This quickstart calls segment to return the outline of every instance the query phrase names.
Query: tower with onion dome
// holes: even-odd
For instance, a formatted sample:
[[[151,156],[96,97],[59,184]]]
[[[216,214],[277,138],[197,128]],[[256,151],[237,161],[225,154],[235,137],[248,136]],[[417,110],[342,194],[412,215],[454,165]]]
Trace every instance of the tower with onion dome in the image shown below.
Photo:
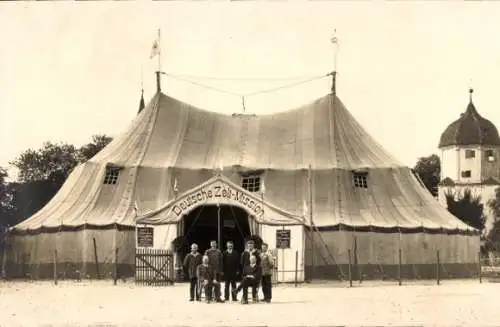
[[[441,203],[446,206],[446,192],[453,190],[461,193],[466,189],[470,189],[473,194],[481,196],[487,218],[485,230],[490,229],[493,223],[493,216],[487,204],[488,200],[494,197],[495,189],[500,186],[500,139],[498,131],[493,123],[479,114],[472,100],[473,89],[469,89],[469,103],[464,113],[455,121],[448,126],[441,136],[439,145],[441,164],[441,182],[439,186],[439,198]]]

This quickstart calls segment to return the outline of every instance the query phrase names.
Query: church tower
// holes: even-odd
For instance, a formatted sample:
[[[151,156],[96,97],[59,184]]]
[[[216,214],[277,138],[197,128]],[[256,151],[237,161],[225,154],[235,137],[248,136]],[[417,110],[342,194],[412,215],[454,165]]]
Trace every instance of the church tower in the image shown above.
[[[469,89],[469,103],[464,113],[455,121],[448,126],[441,136],[439,145],[441,164],[441,182],[439,186],[439,198],[441,203],[446,206],[445,192],[451,190],[461,192],[465,189],[470,189],[474,195],[481,195],[484,211],[487,216],[486,231],[490,228],[493,222],[492,214],[487,204],[488,200],[494,196],[495,189],[500,186],[500,139],[498,131],[494,124],[480,115],[474,106],[472,98],[473,90]]]

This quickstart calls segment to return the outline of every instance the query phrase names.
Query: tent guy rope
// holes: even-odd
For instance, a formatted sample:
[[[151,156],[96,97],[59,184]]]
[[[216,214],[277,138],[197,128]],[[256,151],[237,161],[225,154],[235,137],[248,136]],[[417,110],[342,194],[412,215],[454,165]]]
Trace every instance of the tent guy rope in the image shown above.
[[[161,73],[172,78],[197,86],[230,95],[236,96],[241,98],[245,98],[262,94],[273,92],[284,89],[300,85],[307,83],[327,77],[332,75],[334,73],[330,73],[310,78],[300,81],[283,85],[277,87],[246,93],[242,93],[244,94],[229,91],[204,84],[185,78],[180,75],[176,75],[164,72]]]

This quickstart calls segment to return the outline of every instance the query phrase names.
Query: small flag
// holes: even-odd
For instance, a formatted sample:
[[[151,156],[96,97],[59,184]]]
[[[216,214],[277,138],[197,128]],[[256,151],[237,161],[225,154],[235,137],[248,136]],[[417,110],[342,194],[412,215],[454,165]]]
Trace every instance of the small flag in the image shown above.
[[[137,213],[139,210],[138,206],[137,201],[134,201],[134,211]]]
[[[154,41],[151,52],[150,56],[150,60],[151,59],[156,56],[160,54],[160,50],[159,41],[158,39]]]
[[[337,44],[338,38],[337,40],[336,33],[336,28],[334,31],[334,35],[332,36],[331,41],[333,44]]]

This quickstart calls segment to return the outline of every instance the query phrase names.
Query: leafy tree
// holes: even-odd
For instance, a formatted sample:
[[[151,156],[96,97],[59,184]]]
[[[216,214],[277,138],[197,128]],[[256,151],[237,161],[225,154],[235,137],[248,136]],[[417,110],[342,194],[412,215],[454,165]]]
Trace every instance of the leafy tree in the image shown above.
[[[6,169],[0,166],[0,231],[2,226],[6,226],[12,214],[12,205],[11,203],[12,197],[11,193],[9,189],[9,185],[6,180],[8,176]]]
[[[19,181],[24,182],[31,182],[45,180],[53,180],[64,181],[71,171],[77,165],[77,149],[72,145],[61,143],[58,144],[50,142],[45,142],[41,148],[37,150],[28,149],[10,163],[19,169]]]
[[[0,168],[0,204],[2,208],[8,203],[7,195],[6,192],[7,186],[7,182],[6,180],[8,176],[8,174],[5,168],[1,167]]]
[[[66,143],[61,143],[45,142],[41,148],[37,150],[29,149],[20,154],[16,159],[11,162],[19,171],[18,176],[18,182],[7,184],[7,192],[11,209],[9,219],[3,219],[11,225],[14,225],[35,213],[48,203],[60,188],[76,165],[86,161],[96,154],[109,143],[113,139],[105,135],[94,135],[90,143],[86,144],[79,148]]]
[[[486,245],[488,249],[493,249],[499,252],[500,248],[500,187],[495,189],[495,197],[488,201],[488,205],[492,211],[494,220],[493,226],[489,232],[486,241]]]
[[[462,221],[470,226],[475,228],[482,232],[484,230],[486,218],[484,214],[484,207],[481,201],[481,197],[473,195],[470,189],[465,189],[462,195],[461,195],[454,191],[449,191],[445,193],[448,211]]]
[[[110,137],[105,135],[94,135],[91,142],[87,144],[82,146],[78,151],[78,161],[83,162],[87,161],[93,157],[114,139]]]
[[[440,181],[440,172],[441,168],[439,155],[433,154],[426,157],[420,157],[415,165],[414,170],[419,176],[422,181],[426,187],[433,196],[438,196],[438,185]]]

